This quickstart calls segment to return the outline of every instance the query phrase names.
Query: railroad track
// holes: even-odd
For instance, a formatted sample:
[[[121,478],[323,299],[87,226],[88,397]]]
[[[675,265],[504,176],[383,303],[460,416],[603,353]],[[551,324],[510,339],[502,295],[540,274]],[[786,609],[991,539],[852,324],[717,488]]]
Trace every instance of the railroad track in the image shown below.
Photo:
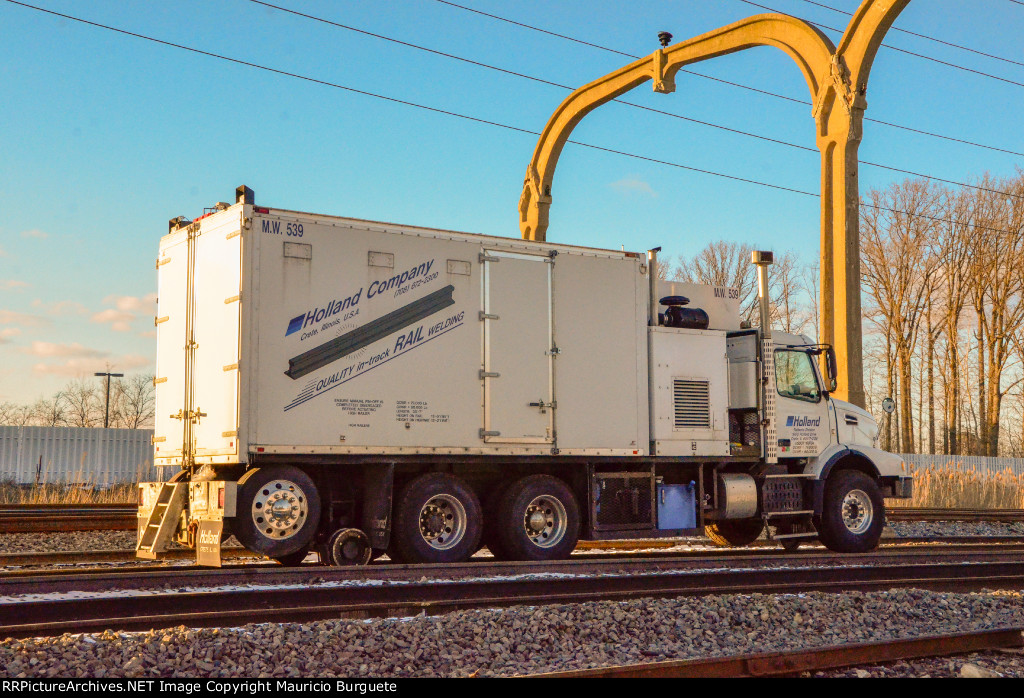
[[[135,530],[137,525],[136,516],[136,505],[0,505],[0,533],[47,532],[53,533],[58,532],[94,530]],[[933,509],[894,507],[887,509],[887,518],[892,521],[923,521],[928,522],[951,521],[1024,522],[1024,510],[944,509]]]
[[[174,564],[177,569],[207,570],[211,569],[192,565],[184,567],[176,563],[195,561],[195,551],[187,549],[176,549],[165,552],[159,561],[140,560],[132,550],[111,550],[14,553],[0,553],[0,594],[4,579],[39,574],[40,567],[57,567],[56,574],[81,574],[113,572],[111,565],[123,566],[125,575],[142,570],[158,570]],[[611,541],[580,546],[570,560],[621,560],[657,558],[662,559],[721,559],[732,560],[770,556],[783,556],[801,559],[813,556],[847,560],[851,556],[828,553],[821,545],[810,544],[793,553],[785,553],[775,542],[763,540],[744,548],[716,548],[710,545],[689,549],[679,549],[679,541]],[[937,547],[947,552],[991,551],[1024,553],[1024,536],[962,536],[963,537],[884,538],[874,556],[893,549],[917,549],[927,552]],[[269,559],[241,548],[222,548],[222,560],[230,566],[257,562],[270,563]],[[468,565],[480,565],[492,560],[487,555],[472,558]],[[374,568],[390,564],[387,560],[375,560],[369,567]],[[301,568],[308,569],[317,565],[316,561],[305,563]],[[88,565],[109,565],[105,567],[85,567]]]
[[[887,519],[893,521],[921,521],[925,522],[946,521],[996,522],[1024,522],[1024,510],[1008,509],[948,509],[926,508],[892,507],[886,510]]]
[[[932,657],[945,657],[982,651],[1024,648],[1024,627],[973,632],[796,650],[781,652],[703,659],[655,662],[528,675],[527,678],[721,678],[788,676],[805,672],[881,664]]]
[[[304,622],[317,619],[436,614],[464,609],[734,593],[776,593],[865,591],[905,587],[950,591],[1024,587],[1024,567],[1019,548],[1012,551],[961,552],[896,551],[859,556],[771,554],[758,564],[750,557],[736,570],[736,561],[713,557],[687,559],[575,560],[537,564],[484,562],[438,567],[420,565],[349,568],[250,566],[212,570],[163,569],[151,574],[98,573],[83,575],[42,574],[2,580],[0,594],[17,595],[46,593],[52,596],[0,604],[0,637],[20,637],[111,630],[147,630],[184,624],[193,627],[214,627],[260,622]],[[60,596],[68,591],[93,592],[84,604],[82,593]],[[146,588],[163,588],[164,592],[139,593]],[[831,557],[832,566],[821,564]]]
[[[7,505],[0,505],[0,533],[14,533],[37,532],[53,533],[72,531],[107,530],[135,530],[137,526],[136,519],[137,505],[86,504],[64,505]]]

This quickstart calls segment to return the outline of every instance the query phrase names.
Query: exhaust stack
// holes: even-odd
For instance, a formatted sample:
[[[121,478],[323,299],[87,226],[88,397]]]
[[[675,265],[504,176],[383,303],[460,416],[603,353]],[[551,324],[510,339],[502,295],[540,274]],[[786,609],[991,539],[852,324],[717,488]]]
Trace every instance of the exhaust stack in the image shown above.
[[[758,281],[759,311],[762,337],[768,339],[771,335],[770,318],[769,297],[768,268],[773,262],[773,253],[769,251],[753,251],[751,263],[757,265]]]

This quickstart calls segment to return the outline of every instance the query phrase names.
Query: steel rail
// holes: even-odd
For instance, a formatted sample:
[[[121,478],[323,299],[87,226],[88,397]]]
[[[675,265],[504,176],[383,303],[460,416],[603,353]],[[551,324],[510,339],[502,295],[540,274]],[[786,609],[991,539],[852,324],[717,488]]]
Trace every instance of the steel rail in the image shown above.
[[[31,532],[48,533],[97,530],[135,530],[137,526],[137,505],[94,504],[46,505],[7,505],[0,505],[0,533],[26,533]]]
[[[137,526],[137,509],[135,505],[88,505],[77,504],[73,505],[0,505],[0,533],[59,532],[97,530],[135,530]],[[887,509],[886,516],[889,521],[904,522],[974,521],[983,522],[1024,522],[1024,510],[946,509],[892,507]],[[612,541],[582,541],[581,547],[608,547]],[[647,541],[647,547],[661,547],[675,544],[665,539]],[[638,545],[639,541],[615,542],[619,545]]]
[[[1024,628],[1013,627],[1001,629],[878,641],[738,656],[644,663],[579,670],[542,673],[527,675],[523,678],[729,678],[783,676],[848,667],[880,664],[931,657],[943,657],[980,651],[1024,647]]]
[[[955,509],[891,507],[886,509],[886,518],[891,521],[920,521],[924,522],[943,521],[1014,522],[1024,522],[1024,510],[1012,509]]]
[[[852,558],[849,554],[836,555],[825,550],[817,543],[809,543],[796,552],[786,553],[773,541],[764,540],[743,548],[717,548],[708,544],[695,549],[679,549],[679,541],[652,540],[604,541],[608,544],[581,546],[572,554],[571,561],[602,560],[630,561],[636,559],[674,559],[705,558],[709,560],[756,558],[763,556],[787,556],[803,560],[810,556],[848,560]],[[157,561],[138,559],[133,550],[98,550],[43,552],[0,553],[0,581],[14,577],[44,574],[82,574],[114,572],[120,568],[100,567],[90,569],[84,565],[101,564],[132,565],[123,572],[158,570],[170,563],[195,560],[195,552],[189,548],[165,551]],[[1024,552],[1024,536],[962,536],[958,537],[883,538],[878,549],[866,555],[883,555],[895,547],[911,552],[942,554],[981,552]],[[227,563],[265,559],[262,555],[240,548],[222,548],[221,556]],[[493,564],[492,557],[478,556],[465,563],[475,570],[482,564]],[[382,565],[393,565],[387,560],[375,560],[370,566],[375,569]],[[43,572],[33,568],[62,566],[62,569]],[[437,569],[456,572],[460,567],[447,565]],[[304,570],[317,566],[314,562],[303,565]],[[196,566],[188,569],[210,569]],[[507,563],[518,566],[527,563]]]
[[[319,619],[437,614],[466,609],[633,599],[644,597],[663,598],[725,594],[873,591],[902,587],[961,592],[982,589],[1024,589],[1024,562],[1015,554],[1011,559],[991,562],[955,561],[922,563],[905,561],[895,564],[699,570],[646,573],[616,573],[610,564],[603,575],[579,574],[533,577],[520,568],[514,577],[474,578],[463,581],[427,579],[423,566],[407,566],[402,581],[393,573],[388,575],[389,584],[339,584],[350,571],[315,568],[315,577],[299,576],[289,585],[278,569],[230,570],[237,575],[236,583],[249,583],[251,587],[193,591],[186,587],[172,593],[135,595],[94,596],[85,604],[80,596],[0,603],[0,637],[21,637],[112,630],[144,630],[176,626],[213,627],[260,622],[302,622]],[[171,586],[200,583],[196,575],[175,576],[171,571]]]

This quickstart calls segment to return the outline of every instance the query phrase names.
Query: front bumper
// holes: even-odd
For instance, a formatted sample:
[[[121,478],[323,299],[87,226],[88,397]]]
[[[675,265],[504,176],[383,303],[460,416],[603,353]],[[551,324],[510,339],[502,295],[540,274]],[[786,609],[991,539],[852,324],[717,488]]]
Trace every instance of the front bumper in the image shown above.
[[[909,499],[913,497],[913,476],[901,476],[893,479],[892,484],[892,493],[890,497],[900,499]]]

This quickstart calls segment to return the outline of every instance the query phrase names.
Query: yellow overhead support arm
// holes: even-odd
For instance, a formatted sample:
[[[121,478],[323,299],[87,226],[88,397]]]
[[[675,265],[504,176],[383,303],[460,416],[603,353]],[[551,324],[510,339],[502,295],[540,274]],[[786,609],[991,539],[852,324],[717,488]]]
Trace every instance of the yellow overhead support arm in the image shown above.
[[[860,312],[857,160],[868,75],[882,37],[910,0],[864,0],[852,19],[837,49],[820,30],[794,17],[776,14],[758,15],[665,48],[577,89],[556,109],[543,130],[526,173],[519,209],[523,239],[545,241],[552,195],[551,187],[558,158],[573,129],[590,111],[651,79],[657,92],[674,92],[676,73],[686,65],[757,46],[775,46],[791,57],[803,74],[813,100],[817,140],[822,158],[821,203],[821,341],[836,345],[840,384],[839,396],[859,405],[864,405]]]

